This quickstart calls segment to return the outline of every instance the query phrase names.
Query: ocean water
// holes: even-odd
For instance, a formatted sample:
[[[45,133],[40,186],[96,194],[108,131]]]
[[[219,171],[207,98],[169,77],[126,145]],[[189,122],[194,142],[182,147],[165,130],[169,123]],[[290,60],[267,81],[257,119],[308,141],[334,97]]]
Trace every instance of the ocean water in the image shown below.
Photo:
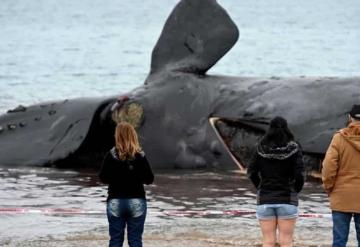
[[[0,6],[0,114],[20,104],[27,105],[44,101],[87,96],[101,96],[118,94],[130,91],[143,83],[149,71],[151,52],[159,36],[165,21],[178,0],[168,0],[147,1],[139,0],[31,0],[2,0]],[[299,76],[303,75],[336,76],[360,76],[360,0],[348,0],[344,2],[336,0],[258,0],[217,0],[226,9],[240,30],[240,39],[233,49],[208,72],[212,74],[243,76]]]

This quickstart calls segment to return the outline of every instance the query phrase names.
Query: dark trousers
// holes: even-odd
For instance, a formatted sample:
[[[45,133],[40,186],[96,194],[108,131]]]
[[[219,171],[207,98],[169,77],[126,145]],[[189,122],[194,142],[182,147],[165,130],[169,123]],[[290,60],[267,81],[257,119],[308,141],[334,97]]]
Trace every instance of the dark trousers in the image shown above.
[[[347,244],[349,232],[351,219],[354,218],[356,233],[358,242],[358,246],[360,247],[360,214],[358,213],[350,213],[346,212],[332,211],[333,227],[333,247],[346,247],[346,242]]]
[[[124,240],[124,234],[125,228],[127,225],[127,235],[129,247],[142,247],[142,236],[144,228],[144,224],[146,216],[147,208],[147,204],[145,199],[137,198],[131,199],[110,199],[107,204],[107,214],[109,225],[109,232],[110,238],[109,247],[122,247]]]

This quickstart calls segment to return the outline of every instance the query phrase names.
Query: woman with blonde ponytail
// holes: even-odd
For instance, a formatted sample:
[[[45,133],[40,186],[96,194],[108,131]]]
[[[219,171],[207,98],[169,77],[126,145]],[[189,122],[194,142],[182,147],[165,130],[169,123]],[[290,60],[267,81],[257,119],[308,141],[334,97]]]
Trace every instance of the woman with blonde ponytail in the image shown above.
[[[142,237],[147,210],[147,206],[144,185],[153,183],[154,177],[153,173],[144,153],[141,149],[136,131],[133,126],[126,122],[122,122],[117,125],[115,132],[115,146],[106,154],[99,174],[100,180],[104,183],[108,184],[107,214],[109,225],[109,234],[110,236],[109,247],[115,247],[123,246],[125,226],[127,226],[127,236],[129,247],[142,247]]]

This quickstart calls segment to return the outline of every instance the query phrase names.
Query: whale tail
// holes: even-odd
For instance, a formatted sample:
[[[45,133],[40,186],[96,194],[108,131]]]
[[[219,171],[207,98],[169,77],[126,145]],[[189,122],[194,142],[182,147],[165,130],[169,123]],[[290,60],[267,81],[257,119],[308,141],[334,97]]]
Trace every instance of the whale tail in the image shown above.
[[[235,24],[224,9],[214,0],[181,0],[171,13],[166,22],[159,39],[153,50],[152,55],[151,68],[150,75],[164,70],[188,72],[189,73],[204,74],[222,57],[229,51],[236,42],[239,36],[239,32]]]

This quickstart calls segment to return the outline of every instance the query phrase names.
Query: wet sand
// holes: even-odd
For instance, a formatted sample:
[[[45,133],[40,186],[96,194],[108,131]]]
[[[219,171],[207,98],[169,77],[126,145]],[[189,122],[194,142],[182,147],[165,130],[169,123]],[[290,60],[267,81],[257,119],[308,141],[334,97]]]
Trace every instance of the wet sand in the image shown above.
[[[206,171],[177,171],[157,171],[155,184],[147,187],[148,201],[148,216],[146,221],[144,237],[144,245],[149,247],[182,246],[200,247],[205,246],[260,246],[261,242],[260,230],[254,214],[192,214],[185,214],[191,212],[251,211],[255,209],[256,198],[255,191],[245,176],[234,172]],[[36,213],[0,214],[0,246],[66,246],[106,246],[108,241],[107,224],[105,213],[106,186],[100,184],[96,176],[96,171],[90,170],[62,170],[50,168],[15,169],[0,168],[0,208],[13,208],[17,207],[41,209],[54,208],[77,208],[85,210],[97,210],[99,214],[57,215]],[[321,218],[301,217],[298,221],[295,233],[295,246],[331,246],[331,218]],[[330,213],[327,197],[322,191],[320,183],[315,181],[308,181],[300,197],[300,213],[326,215]],[[348,246],[357,246],[353,224]],[[173,214],[168,212],[181,212]]]

